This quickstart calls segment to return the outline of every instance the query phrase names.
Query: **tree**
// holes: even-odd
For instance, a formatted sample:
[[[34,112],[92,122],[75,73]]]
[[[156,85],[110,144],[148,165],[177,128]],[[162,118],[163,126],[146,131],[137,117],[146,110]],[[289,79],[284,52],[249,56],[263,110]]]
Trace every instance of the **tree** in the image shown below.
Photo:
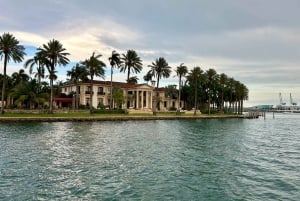
[[[139,73],[142,69],[142,61],[135,51],[133,50],[128,50],[126,54],[122,54],[122,58],[121,59],[123,62],[121,66],[120,67],[120,71],[123,72],[127,71],[127,83],[130,77],[130,73]]]
[[[112,96],[115,104],[115,106],[119,107],[120,106],[125,102],[125,99],[123,94],[123,90],[119,87],[114,87],[113,90],[112,94],[114,95]]]
[[[87,70],[90,77],[90,85],[91,89],[90,94],[90,104],[89,102],[90,109],[90,113],[94,112],[93,111],[93,106],[92,102],[93,94],[93,80],[94,76],[98,76],[99,77],[104,78],[105,72],[104,67],[106,67],[106,64],[102,61],[98,59],[102,56],[101,54],[95,55],[95,52],[93,52],[92,56],[81,63],[81,64],[85,66]]]
[[[83,81],[84,81],[88,80],[87,75],[88,77],[88,72],[86,68],[78,63],[69,71],[67,71],[67,76],[71,77],[70,78],[69,82],[70,81],[74,83],[76,88],[76,92],[75,97],[76,95],[75,102],[75,108],[78,109],[79,105],[79,88],[78,84],[80,80]]]
[[[113,86],[112,88],[113,73],[113,69],[114,67],[118,67],[119,68],[122,63],[120,56],[120,54],[118,53],[114,50],[113,49],[111,57],[109,57],[109,61],[111,66],[111,76],[110,91],[110,108],[114,107],[112,105],[112,94]]]
[[[10,95],[15,101],[14,100],[15,105],[22,107],[31,108],[29,109],[35,108],[35,104],[39,105],[44,103],[48,98],[49,94],[47,93],[40,93],[36,92],[38,91],[37,89],[39,86],[36,80],[37,79],[32,79],[32,80],[24,82],[22,82],[16,85],[11,92]]]
[[[11,76],[14,87],[15,86],[21,83],[23,83],[29,81],[29,77],[30,78],[25,72],[24,69],[20,69],[19,72],[14,72]]]
[[[45,61],[44,63],[42,56],[41,58],[41,54],[37,54],[36,52],[36,55],[32,58],[27,60],[24,64],[24,68],[30,67],[29,68],[29,73],[32,74],[33,74],[33,68],[36,64],[36,71],[34,77],[38,79],[38,93],[41,89],[41,79],[45,77]]]
[[[64,46],[57,40],[53,39],[46,44],[42,44],[44,45],[40,48],[38,48],[38,55],[39,53],[42,59],[45,64],[49,74],[51,92],[50,97],[50,108],[49,113],[53,113],[53,81],[57,78],[55,69],[57,65],[60,65],[65,66],[69,63],[69,59],[66,57],[70,54],[66,52],[65,53],[66,49],[62,47]]]
[[[207,82],[208,86],[208,113],[210,114],[211,105],[211,101],[212,95],[214,91],[216,80],[217,82],[218,75],[216,71],[214,69],[210,68],[210,69],[206,71],[206,73],[208,84]]]
[[[184,63],[181,63],[177,68],[175,72],[176,72],[176,73],[179,78],[179,83],[178,87],[179,85],[178,96],[178,105],[176,113],[178,115],[180,114],[180,110],[181,94],[181,81],[182,77],[186,75],[188,73],[187,66],[184,66]]]
[[[224,96],[225,88],[228,78],[226,74],[222,73],[220,76],[219,83],[221,90],[221,110],[224,114]]]
[[[152,74],[153,76],[157,78],[157,90],[159,86],[159,82],[161,78],[167,78],[169,77],[171,72],[171,68],[168,64],[166,60],[162,57],[159,57],[159,58],[154,61],[156,62],[152,62],[152,65],[148,65],[148,67],[152,68],[150,70],[148,73]],[[154,104],[153,111],[153,115],[156,115],[156,110],[157,104],[156,99],[159,97],[155,98],[154,96]]]
[[[197,94],[198,90],[198,86],[200,78],[203,73],[203,70],[199,67],[194,67],[190,72],[189,74],[188,72],[187,80],[189,83],[189,84],[194,86],[194,115],[196,115],[197,105],[198,99]]]
[[[6,73],[7,65],[10,60],[12,60],[16,63],[20,63],[23,59],[26,54],[24,51],[26,49],[21,45],[19,45],[19,41],[11,34],[9,33],[5,33],[1,36],[0,37],[0,51],[1,61],[4,56],[3,80],[2,90],[1,105],[1,114],[5,113],[4,112],[5,103],[4,105],[6,79]]]
[[[137,76],[133,76],[129,78],[128,83],[133,84],[137,84],[139,79]]]
[[[121,72],[126,72],[127,70],[127,80],[125,81],[129,82],[130,74],[131,72],[135,73],[139,73],[142,69],[142,61],[138,55],[137,55],[136,51],[132,50],[129,50],[125,53],[127,54],[122,54],[122,59],[121,57],[122,62],[122,66],[121,64],[120,69]],[[126,107],[128,107],[128,91],[127,89],[126,96]]]
[[[147,85],[149,81],[152,81],[153,74],[152,76],[151,72],[147,72],[146,75],[144,75],[143,79],[145,79],[143,80],[147,82]]]

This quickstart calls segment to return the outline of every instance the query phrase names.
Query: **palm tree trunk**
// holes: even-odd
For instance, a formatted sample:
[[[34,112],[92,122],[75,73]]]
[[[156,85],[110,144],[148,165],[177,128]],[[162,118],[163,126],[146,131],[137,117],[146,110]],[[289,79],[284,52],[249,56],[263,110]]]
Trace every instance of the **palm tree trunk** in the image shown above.
[[[4,66],[3,81],[2,93],[1,104],[1,114],[4,114],[4,109],[5,105],[4,102],[6,82],[6,70],[7,66],[8,56],[9,55],[5,54],[4,59]]]
[[[158,99],[157,92],[158,94],[157,90],[155,90],[153,98],[154,102],[153,100],[153,115],[156,115],[157,113],[157,109],[156,111],[157,107],[157,97]],[[156,89],[158,89],[159,83],[159,77],[157,77],[157,84]]]
[[[208,95],[208,114],[210,115],[211,99],[211,95],[210,97],[211,92],[210,94],[210,90],[209,88]]]
[[[179,115],[180,113],[180,107],[181,93],[181,75],[179,75],[179,88],[178,101],[178,105],[176,114]]]
[[[126,90],[126,103],[125,108],[128,109],[129,108],[128,105],[128,99],[129,93],[128,95],[128,90]],[[127,81],[128,84],[130,73],[130,67],[128,67]],[[130,104],[129,105],[130,107]]]
[[[110,109],[112,109],[113,108],[112,103],[112,86],[113,72],[113,67],[111,67],[111,77],[110,90]]]
[[[243,99],[241,99],[241,114],[243,114]]]
[[[78,110],[79,106],[79,101],[78,97],[79,93],[78,87],[78,83],[76,81],[76,85],[74,86],[76,86],[76,90],[75,103],[75,109]]]
[[[93,109],[93,105],[92,107],[93,101],[92,102],[93,94],[93,77],[91,74],[91,80],[90,84],[91,88],[90,95],[90,114],[92,114],[93,110],[92,112]]]
[[[50,87],[51,91],[50,96],[50,108],[49,113],[52,114],[53,112],[53,78],[51,78],[50,81]]]
[[[195,100],[194,105],[195,108],[194,109],[194,115],[196,115],[197,105],[197,90],[198,92],[197,87],[197,82],[196,80],[195,89],[195,98],[194,102]]]

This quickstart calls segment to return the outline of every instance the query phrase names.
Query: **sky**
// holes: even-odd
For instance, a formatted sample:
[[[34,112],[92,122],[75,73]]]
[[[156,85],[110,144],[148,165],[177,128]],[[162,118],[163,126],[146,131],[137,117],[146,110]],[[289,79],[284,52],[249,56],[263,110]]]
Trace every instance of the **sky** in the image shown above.
[[[57,67],[58,73],[58,80],[66,81],[66,71],[71,69],[75,64],[88,58],[94,51],[103,55],[102,59],[107,65],[106,80],[110,80],[110,69],[108,59],[113,49],[122,54],[130,49],[134,49],[143,61],[143,71],[137,75],[140,83],[144,82],[143,77],[149,69],[148,65],[160,57],[164,57],[174,71],[182,62],[187,66],[189,70],[196,66],[200,67],[205,71],[211,68],[215,69],[219,74],[224,73],[245,84],[249,90],[249,100],[245,102],[245,106],[251,106],[263,104],[279,104],[279,93],[282,93],[284,102],[289,102],[290,92],[294,101],[300,103],[300,0],[169,0],[92,0],[86,1],[74,0],[0,0],[1,9],[0,16],[0,34],[8,32],[14,35],[26,49],[26,54],[25,60],[33,57],[37,48],[53,39],[59,40],[70,54],[70,64],[65,67]],[[170,78],[161,80],[160,85],[178,84],[178,79],[173,72]],[[114,69],[114,81],[126,81],[126,74]],[[24,64],[8,63],[8,74],[19,70]],[[3,60],[1,60],[0,69],[3,73]]]

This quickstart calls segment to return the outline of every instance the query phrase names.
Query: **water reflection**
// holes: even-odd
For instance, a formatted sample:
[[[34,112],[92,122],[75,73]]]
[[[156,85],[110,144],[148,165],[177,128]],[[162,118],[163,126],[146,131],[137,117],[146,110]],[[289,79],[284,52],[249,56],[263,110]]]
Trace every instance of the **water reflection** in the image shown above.
[[[15,124],[3,124],[0,128],[0,199],[7,200],[13,199],[18,200],[53,200],[57,199],[82,200],[124,199],[151,200],[161,199],[166,200],[229,200],[297,200],[299,189],[298,171],[300,167],[298,132],[299,126],[297,119],[283,117],[289,129],[285,132],[279,115],[276,119],[242,120],[229,119],[225,120],[167,121],[94,122]]]

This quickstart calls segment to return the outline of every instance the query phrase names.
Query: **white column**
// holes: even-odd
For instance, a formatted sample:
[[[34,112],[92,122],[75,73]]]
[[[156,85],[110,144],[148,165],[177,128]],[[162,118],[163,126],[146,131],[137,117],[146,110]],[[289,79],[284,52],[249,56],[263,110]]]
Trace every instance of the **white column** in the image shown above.
[[[142,109],[144,109],[144,103],[143,105],[144,101],[144,91],[141,91],[141,99],[142,105]]]
[[[148,103],[149,99],[148,101],[149,98],[148,95],[149,91],[146,91],[146,108],[149,108]]]
[[[151,91],[150,94],[150,109],[152,109],[153,105],[153,91]]]
[[[139,109],[139,91],[137,89],[136,94],[136,109]]]

